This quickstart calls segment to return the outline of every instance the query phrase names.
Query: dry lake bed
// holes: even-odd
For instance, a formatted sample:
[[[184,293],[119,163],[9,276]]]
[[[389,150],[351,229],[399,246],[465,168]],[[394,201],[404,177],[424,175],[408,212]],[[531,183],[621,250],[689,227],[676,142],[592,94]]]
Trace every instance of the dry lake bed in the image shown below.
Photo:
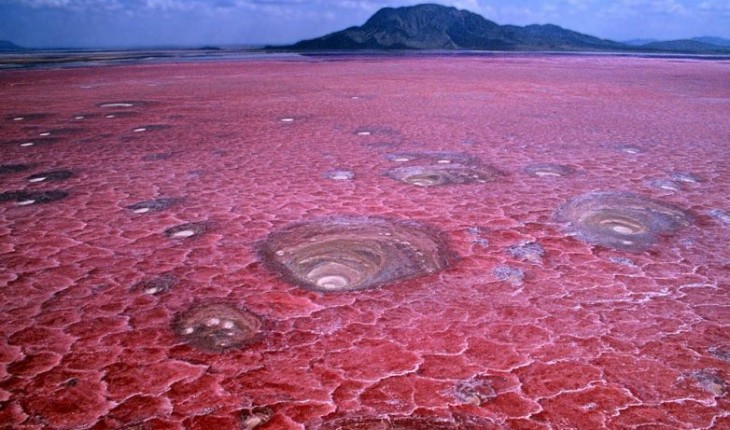
[[[0,89],[0,427],[11,429],[278,429],[347,430],[630,429],[730,429],[730,60],[708,59],[524,55],[424,56],[297,57],[1,71]]]

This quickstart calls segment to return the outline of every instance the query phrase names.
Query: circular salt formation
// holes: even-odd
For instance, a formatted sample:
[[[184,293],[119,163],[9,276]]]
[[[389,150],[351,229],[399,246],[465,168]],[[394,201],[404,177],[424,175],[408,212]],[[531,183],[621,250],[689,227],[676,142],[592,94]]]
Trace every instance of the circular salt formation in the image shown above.
[[[73,176],[73,172],[66,170],[54,170],[56,171],[51,171],[34,174],[26,178],[28,182],[34,183],[38,182],[61,181],[71,178]]]
[[[624,146],[618,146],[617,149],[622,152],[630,154],[641,154],[644,152],[642,148],[631,146],[622,145]]]
[[[14,201],[19,205],[23,206],[35,204],[41,204],[50,203],[61,200],[69,196],[69,192],[58,190],[52,191],[41,191],[37,192],[15,191],[0,193],[0,202],[9,201]]]
[[[452,164],[471,165],[477,162],[477,158],[470,154],[457,152],[409,152],[407,153],[398,153],[387,155],[386,158],[391,161],[400,163],[414,161],[418,160],[430,163],[441,164]]]
[[[598,192],[583,195],[575,198],[563,205],[556,213],[557,219],[562,222],[568,222],[571,232],[576,234],[578,238],[592,244],[605,246],[611,248],[637,252],[647,249],[658,240],[659,235],[668,234],[691,223],[689,216],[681,209],[634,194],[611,192]]]
[[[354,172],[347,170],[332,170],[324,173],[324,177],[328,179],[343,181],[351,180],[355,178]]]
[[[702,182],[701,178],[691,173],[679,172],[674,172],[671,177],[675,181],[691,184],[697,184]]]
[[[646,184],[650,187],[661,190],[668,191],[676,192],[681,190],[681,185],[678,183],[671,180],[659,179],[650,180],[646,181]]]
[[[142,161],[163,161],[167,160],[171,158],[176,154],[168,152],[166,153],[155,153],[146,155],[141,158]]]
[[[179,199],[173,198],[161,198],[153,200],[140,202],[126,207],[133,212],[138,214],[142,214],[156,212],[161,211],[170,207],[177,203]]]
[[[165,124],[149,124],[147,125],[140,126],[132,129],[132,132],[136,134],[141,133],[157,131],[164,130],[170,128],[170,126]]]
[[[461,165],[449,164],[447,165],[423,166],[414,166],[395,168],[386,172],[386,176],[404,183],[421,187],[426,187],[457,184],[462,184],[483,183],[493,181],[499,176],[499,172],[493,168],[485,167],[472,167]]]
[[[708,211],[708,215],[717,220],[725,224],[730,224],[730,213],[727,212],[720,209],[712,209]]]
[[[176,316],[173,325],[173,331],[186,343],[196,348],[211,352],[219,352],[244,346],[257,340],[262,330],[263,324],[260,318],[247,310],[225,303],[214,303],[194,306]]]
[[[259,254],[263,262],[273,271],[278,273],[287,281],[315,291],[328,292],[348,291],[374,288],[397,281],[440,271],[448,266],[453,256],[441,234],[418,223],[406,221],[393,221],[377,218],[355,217],[338,217],[291,225],[269,235],[259,246]]]
[[[548,163],[541,164],[535,164],[529,165],[524,168],[525,172],[531,175],[539,177],[561,177],[570,176],[574,174],[575,170],[568,166],[556,164]]]
[[[139,101],[120,101],[116,102],[106,102],[98,104],[99,107],[104,108],[127,108],[140,107],[144,106],[147,102]]]
[[[37,121],[46,119],[53,114],[47,113],[27,113],[25,114],[14,114],[8,115],[4,118],[17,122],[26,121]]]
[[[161,294],[168,291],[177,284],[178,280],[174,275],[168,274],[164,274],[154,278],[146,279],[137,283],[132,287],[132,291],[142,291],[144,294],[153,295]]]
[[[205,233],[209,228],[208,224],[204,222],[198,222],[196,223],[187,223],[176,226],[168,229],[164,232],[166,236],[172,239],[184,239],[197,237]]]

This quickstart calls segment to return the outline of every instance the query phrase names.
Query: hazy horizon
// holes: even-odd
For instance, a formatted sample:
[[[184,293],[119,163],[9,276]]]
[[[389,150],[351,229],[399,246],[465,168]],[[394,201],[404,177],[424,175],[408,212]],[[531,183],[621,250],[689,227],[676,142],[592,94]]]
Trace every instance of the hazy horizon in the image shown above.
[[[380,8],[405,6],[428,2],[375,0],[345,1],[334,4],[319,0],[0,0],[0,38],[28,48],[126,48],[198,46],[212,45],[225,46],[285,44],[316,37],[363,23]],[[499,24],[529,25],[549,23],[593,36],[619,41],[638,39],[671,40],[707,36],[730,38],[730,2],[718,0],[694,2],[682,0],[578,0],[514,1],[450,0],[437,3],[471,11]]]

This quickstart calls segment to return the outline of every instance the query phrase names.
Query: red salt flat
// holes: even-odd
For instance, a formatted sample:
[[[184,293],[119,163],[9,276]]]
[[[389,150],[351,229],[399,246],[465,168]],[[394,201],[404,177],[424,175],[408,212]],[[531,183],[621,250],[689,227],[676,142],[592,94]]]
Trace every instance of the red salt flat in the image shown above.
[[[576,56],[509,56],[300,58],[0,72],[4,113],[0,125],[0,278],[0,422],[9,428],[104,429],[133,428],[168,429],[458,429],[729,428],[730,328],[729,288],[730,136],[730,64],[726,60]],[[358,224],[325,247],[308,247],[292,261],[299,276],[342,284],[375,268],[387,271],[365,290],[320,292],[302,288],[257,253],[270,234],[332,219]],[[211,341],[194,341],[175,320],[207,305],[204,324],[220,324],[223,330],[201,329],[199,335],[225,337],[228,329],[213,311],[256,318],[245,341],[223,348],[205,348]],[[450,253],[449,264],[426,264],[439,246]],[[34,174],[68,171],[50,181],[28,182]],[[400,273],[391,258],[424,271]],[[485,171],[498,172],[482,183],[468,174]],[[297,235],[316,243],[318,227]],[[403,181],[393,171],[418,174],[417,181]],[[437,242],[420,240],[416,230],[435,235]],[[611,195],[607,208],[591,198]]]

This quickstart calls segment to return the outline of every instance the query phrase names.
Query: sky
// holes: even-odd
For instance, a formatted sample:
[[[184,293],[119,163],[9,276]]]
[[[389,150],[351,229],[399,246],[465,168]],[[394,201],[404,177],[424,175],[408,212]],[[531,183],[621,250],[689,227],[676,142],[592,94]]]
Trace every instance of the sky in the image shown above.
[[[66,47],[91,48],[232,45],[284,44],[315,37],[363,23],[380,8],[414,5],[420,1],[374,0],[0,0],[0,40],[8,40],[22,46],[35,48]],[[528,25],[549,23],[591,35],[614,40],[651,39],[669,40],[701,36],[716,36],[730,39],[730,0],[442,0],[437,3],[472,11],[500,24]]]

